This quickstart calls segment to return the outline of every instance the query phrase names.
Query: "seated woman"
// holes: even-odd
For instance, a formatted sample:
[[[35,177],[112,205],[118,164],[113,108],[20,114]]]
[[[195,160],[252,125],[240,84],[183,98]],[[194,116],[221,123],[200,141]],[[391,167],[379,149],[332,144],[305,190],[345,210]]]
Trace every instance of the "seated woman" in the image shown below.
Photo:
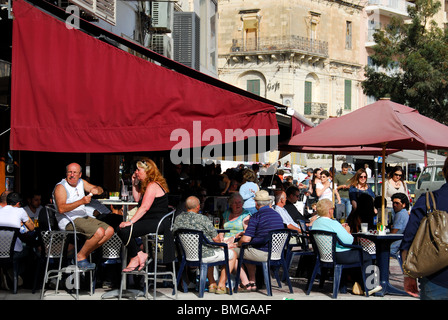
[[[164,178],[153,161],[149,159],[145,159],[137,162],[135,173],[132,176],[132,190],[135,201],[138,202],[137,210],[133,216],[129,221],[123,222],[119,225],[118,235],[121,239],[127,248],[130,259],[128,266],[122,271],[127,272],[137,270],[142,270],[145,266],[148,260],[148,254],[144,253],[139,247],[135,238],[140,237],[149,233],[155,233],[161,219],[169,212],[167,191],[169,191],[167,184]],[[163,248],[164,256],[163,254],[164,262],[171,262],[174,258],[174,240],[170,228],[169,222],[165,219],[165,223],[161,227],[164,237]]]
[[[348,244],[352,244],[354,239],[350,232],[350,228],[347,223],[342,224],[333,219],[333,211],[334,213],[333,203],[327,199],[322,199],[317,204],[317,211],[318,217],[312,226],[312,230],[322,230],[336,233],[341,242]],[[359,261],[359,252],[338,244],[336,246],[336,254],[335,258],[337,263],[350,264]],[[363,267],[366,272],[368,266],[372,265],[372,261],[370,256],[366,251],[362,251],[363,257]],[[350,275],[355,283],[362,283],[359,272],[354,272]],[[369,294],[379,291],[382,287],[377,287],[369,291]],[[366,274],[366,279],[370,276]]]
[[[228,238],[233,237],[238,238],[242,236],[248,224],[248,221],[250,217],[250,211],[243,209],[243,205],[244,201],[242,197],[239,193],[233,193],[230,197],[228,202],[230,207],[223,214],[223,228],[230,231],[224,235]]]

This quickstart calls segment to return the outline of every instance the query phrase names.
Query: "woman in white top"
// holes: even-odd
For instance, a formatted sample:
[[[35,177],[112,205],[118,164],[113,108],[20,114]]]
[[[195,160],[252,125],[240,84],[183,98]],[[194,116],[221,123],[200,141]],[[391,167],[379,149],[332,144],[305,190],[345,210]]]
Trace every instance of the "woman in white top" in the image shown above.
[[[408,195],[407,188],[407,187],[404,181],[403,171],[401,167],[399,166],[395,166],[389,173],[385,182],[385,198],[387,202],[387,206],[388,208],[392,208],[392,203],[391,196],[396,193],[403,193],[407,195]]]
[[[341,202],[340,196],[339,194],[336,187],[333,189],[332,184],[333,184],[330,180],[330,174],[327,170],[323,170],[320,174],[321,179],[320,181],[316,183],[316,193],[319,198],[319,200],[326,199],[333,201],[333,190],[338,204],[342,203]]]

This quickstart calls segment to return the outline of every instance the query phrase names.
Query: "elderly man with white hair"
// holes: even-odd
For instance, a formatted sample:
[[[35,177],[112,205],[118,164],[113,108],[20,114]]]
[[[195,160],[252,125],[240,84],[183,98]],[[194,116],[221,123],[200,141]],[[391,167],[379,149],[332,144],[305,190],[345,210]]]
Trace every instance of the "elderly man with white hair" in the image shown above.
[[[268,236],[270,231],[284,228],[283,220],[279,213],[271,208],[272,200],[267,191],[261,190],[256,192],[254,200],[256,205],[257,212],[250,217],[248,226],[245,233],[239,241],[239,245],[251,241],[256,242],[260,242]],[[268,248],[266,244],[264,247],[254,248],[250,247],[244,250],[244,259],[255,261],[267,261],[268,255]],[[249,281],[252,291],[256,291],[255,276],[256,266],[252,264],[247,264],[246,266],[248,271]]]

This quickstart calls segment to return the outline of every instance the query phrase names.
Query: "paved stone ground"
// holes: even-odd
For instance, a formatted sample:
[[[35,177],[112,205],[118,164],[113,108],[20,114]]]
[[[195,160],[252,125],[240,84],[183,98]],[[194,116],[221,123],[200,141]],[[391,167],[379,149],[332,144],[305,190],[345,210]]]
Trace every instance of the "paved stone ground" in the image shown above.
[[[294,300],[332,300],[332,281],[326,281],[324,287],[320,289],[316,280],[310,295],[305,294],[307,280],[304,278],[293,278],[292,282],[294,293],[289,293],[288,286],[284,283],[279,289],[275,280],[272,281],[273,287],[273,296],[267,296],[265,288],[250,293],[242,292],[231,295],[219,295],[206,292],[203,299],[198,297],[198,292],[191,290],[187,293],[180,291],[178,293],[177,301],[217,301],[221,300],[237,302],[240,301],[246,301],[283,300],[287,299]],[[338,294],[337,301],[363,300],[368,301],[405,300],[416,301],[417,299],[409,296],[387,295],[383,297],[371,296],[369,297],[354,295],[348,292]],[[33,295],[30,290],[19,288],[18,294],[14,295],[10,292],[5,290],[0,290],[0,300],[40,300],[40,290]],[[395,259],[390,259],[390,281],[393,286],[399,289],[403,289],[403,276],[399,264]],[[95,300],[105,300],[103,301],[118,300],[114,298],[103,299],[103,295],[109,291],[98,287],[91,297],[87,291],[80,291],[80,300],[84,301]],[[50,291],[46,292],[44,300],[48,301],[55,300],[74,300],[74,297],[63,289],[59,294],[55,295]],[[175,301],[175,297],[171,295],[172,288],[157,288],[157,299],[167,301]],[[291,276],[295,274],[294,265],[298,265],[294,259],[290,272]],[[137,300],[145,300],[145,297],[137,297]],[[152,289],[150,289],[150,299],[152,299]]]

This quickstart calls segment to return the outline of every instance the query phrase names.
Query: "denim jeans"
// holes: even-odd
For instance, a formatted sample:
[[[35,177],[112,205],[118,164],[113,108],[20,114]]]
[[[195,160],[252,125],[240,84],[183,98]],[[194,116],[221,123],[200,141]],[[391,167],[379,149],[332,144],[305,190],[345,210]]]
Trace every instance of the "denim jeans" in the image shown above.
[[[448,288],[440,286],[432,282],[426,278],[424,277],[419,280],[420,286],[420,299],[423,300],[448,300]]]
[[[351,202],[349,198],[342,198],[341,196],[341,204],[344,204],[345,206],[346,217],[348,217],[350,214],[352,210],[352,206]]]

